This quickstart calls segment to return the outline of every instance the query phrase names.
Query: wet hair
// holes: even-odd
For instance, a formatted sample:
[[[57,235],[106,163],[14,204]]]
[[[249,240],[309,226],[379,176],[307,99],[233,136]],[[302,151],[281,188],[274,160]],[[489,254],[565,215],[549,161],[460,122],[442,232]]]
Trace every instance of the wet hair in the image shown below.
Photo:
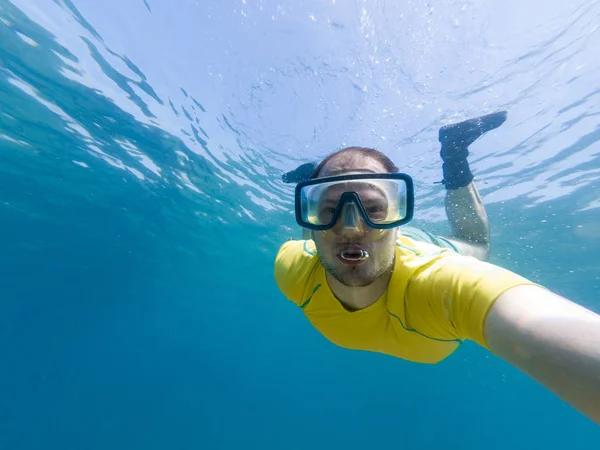
[[[311,174],[310,179],[318,178],[321,171],[328,162],[338,156],[344,155],[351,158],[366,157],[374,159],[382,164],[388,173],[398,172],[399,170],[391,160],[386,155],[379,151],[374,149],[361,147],[347,147],[331,154],[321,161]]]

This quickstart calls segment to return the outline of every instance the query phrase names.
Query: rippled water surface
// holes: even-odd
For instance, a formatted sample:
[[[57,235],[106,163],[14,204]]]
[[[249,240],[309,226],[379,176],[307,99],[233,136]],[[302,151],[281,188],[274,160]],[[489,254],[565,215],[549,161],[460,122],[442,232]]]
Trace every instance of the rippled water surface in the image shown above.
[[[283,240],[300,235],[292,215],[292,187],[281,182],[281,174],[348,144],[380,148],[415,179],[417,192],[416,223],[435,232],[446,233],[437,130],[442,125],[502,109],[509,110],[507,123],[473,144],[470,160],[491,221],[494,261],[600,312],[600,82],[600,2],[588,1],[316,1],[0,0],[0,449],[297,449],[421,448],[428,449],[591,449],[600,439],[599,429],[526,377],[470,343],[442,364],[431,367],[334,347],[323,339],[277,290],[272,277],[273,257]]]

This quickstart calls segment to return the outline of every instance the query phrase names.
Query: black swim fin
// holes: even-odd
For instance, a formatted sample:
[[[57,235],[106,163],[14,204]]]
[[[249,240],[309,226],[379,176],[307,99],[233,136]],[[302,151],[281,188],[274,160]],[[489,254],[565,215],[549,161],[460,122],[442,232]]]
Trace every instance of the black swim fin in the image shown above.
[[[444,177],[442,181],[446,188],[452,190],[467,186],[472,182],[474,178],[467,159],[469,155],[468,147],[486,132],[497,128],[505,122],[507,117],[507,110],[497,112],[443,127],[439,131],[439,140],[441,144],[440,155],[443,161],[442,169]]]
[[[309,179],[318,164],[315,162],[312,162],[303,164],[292,171],[286,173],[282,175],[282,181],[285,183],[298,183]]]
[[[451,158],[455,156],[464,157],[464,153],[471,144],[485,133],[499,127],[506,121],[507,115],[507,111],[500,111],[494,113],[471,119],[442,127],[439,131],[439,140],[442,145],[442,149],[441,153],[442,159]],[[463,153],[463,155],[453,155],[453,153]]]

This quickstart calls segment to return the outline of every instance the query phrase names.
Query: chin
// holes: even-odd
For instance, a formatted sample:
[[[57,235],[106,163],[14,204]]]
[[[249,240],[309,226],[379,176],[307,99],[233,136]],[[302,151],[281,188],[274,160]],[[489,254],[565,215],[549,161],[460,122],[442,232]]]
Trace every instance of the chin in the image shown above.
[[[343,270],[333,270],[332,274],[338,281],[347,286],[352,287],[362,287],[370,285],[379,278],[380,274],[374,273],[373,268],[365,267],[359,267],[351,268],[343,267]]]

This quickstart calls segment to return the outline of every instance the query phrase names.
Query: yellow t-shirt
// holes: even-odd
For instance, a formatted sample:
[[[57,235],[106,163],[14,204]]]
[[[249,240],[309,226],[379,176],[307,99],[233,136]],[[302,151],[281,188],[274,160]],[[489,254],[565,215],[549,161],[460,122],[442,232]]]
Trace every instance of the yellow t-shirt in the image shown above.
[[[387,291],[374,303],[366,308],[353,312],[347,311],[335,297],[327,284],[325,269],[319,260],[314,242],[310,240],[287,241],[278,252],[274,269],[275,280],[283,294],[301,308],[312,325],[332,343],[345,348],[378,352],[419,363],[436,363],[447,357],[466,339],[472,340],[487,348],[483,330],[485,318],[493,303],[502,293],[515,286],[534,283],[503,268],[427,243],[415,241],[405,236],[399,236],[397,241],[395,266]]]

